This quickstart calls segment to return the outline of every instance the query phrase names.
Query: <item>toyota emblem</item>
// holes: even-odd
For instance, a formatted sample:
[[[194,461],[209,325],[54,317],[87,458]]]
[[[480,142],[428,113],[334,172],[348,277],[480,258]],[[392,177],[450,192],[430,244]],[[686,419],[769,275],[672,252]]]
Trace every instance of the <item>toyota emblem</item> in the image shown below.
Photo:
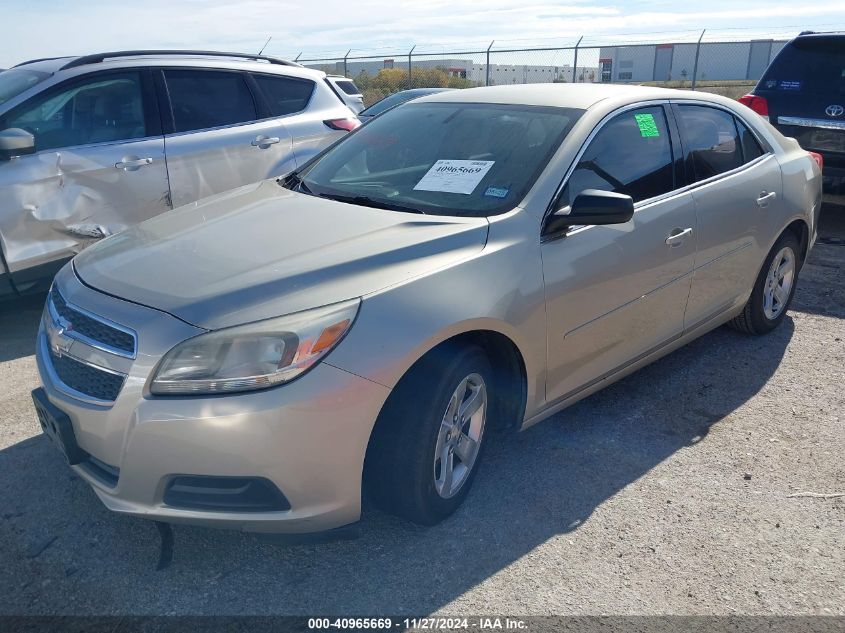
[[[842,105],[834,104],[828,106],[825,111],[826,114],[831,117],[837,117],[842,116],[845,110]]]

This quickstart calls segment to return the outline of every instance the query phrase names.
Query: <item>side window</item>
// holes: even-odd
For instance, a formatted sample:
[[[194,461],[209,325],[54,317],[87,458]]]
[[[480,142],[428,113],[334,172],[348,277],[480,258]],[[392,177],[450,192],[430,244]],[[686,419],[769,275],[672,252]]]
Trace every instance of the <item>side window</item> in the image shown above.
[[[560,206],[570,205],[579,192],[588,189],[596,189],[621,193],[631,196],[635,202],[664,194],[674,189],[673,157],[666,119],[662,107],[649,107],[628,111],[615,117],[602,127],[590,143],[572,173],[564,189]]]
[[[295,79],[281,76],[255,74],[253,76],[267,100],[272,116],[283,116],[299,112],[305,109],[314,89],[314,83],[308,80]]]
[[[345,81],[341,80],[334,83],[338,87],[345,93],[349,95],[356,95],[360,94],[359,88],[351,81],[347,80]]]
[[[684,137],[684,142],[687,159],[693,168],[696,182],[735,169],[743,164],[741,144],[733,116],[725,111],[705,106],[678,105],[679,119],[678,123]]]
[[[34,135],[37,151],[91,144],[130,140],[146,136],[140,73],[131,72],[95,74],[58,90],[49,90],[32,98],[5,117],[4,127],[23,128]]]
[[[170,99],[176,133],[237,124],[256,120],[257,116],[255,104],[250,91],[242,74],[237,72],[185,70],[165,70],[164,74]]]
[[[745,124],[740,119],[735,119],[741,140],[744,162],[747,163],[761,156],[765,153],[758,141]]]

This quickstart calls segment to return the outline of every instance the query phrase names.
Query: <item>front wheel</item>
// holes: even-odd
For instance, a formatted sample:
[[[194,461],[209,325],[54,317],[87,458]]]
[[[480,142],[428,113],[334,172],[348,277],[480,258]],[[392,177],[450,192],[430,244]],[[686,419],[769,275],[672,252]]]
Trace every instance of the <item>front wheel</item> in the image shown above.
[[[394,391],[379,418],[368,451],[365,467],[365,490],[379,506],[388,511],[424,525],[432,525],[452,514],[465,499],[477,471],[485,437],[485,429],[491,404],[493,372],[486,355],[476,346],[436,349],[430,357],[421,361]]]
[[[751,295],[742,313],[729,322],[730,327],[746,333],[760,335],[774,330],[784,319],[795,292],[800,265],[799,256],[800,249],[798,241],[792,233],[785,233],[778,241],[770,252],[757,278]]]

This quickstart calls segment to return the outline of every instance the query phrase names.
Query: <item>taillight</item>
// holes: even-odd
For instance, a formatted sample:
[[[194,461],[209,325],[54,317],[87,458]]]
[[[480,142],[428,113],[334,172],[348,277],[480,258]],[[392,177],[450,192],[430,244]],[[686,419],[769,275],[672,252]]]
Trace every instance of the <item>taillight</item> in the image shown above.
[[[808,152],[811,158],[813,158],[818,165],[821,171],[822,169],[823,171],[823,157],[821,154],[814,152]]]
[[[745,105],[760,115],[767,118],[769,114],[768,104],[767,100],[763,97],[751,94],[748,94],[740,97],[739,102]]]
[[[330,128],[335,130],[352,131],[361,125],[361,122],[356,118],[346,118],[342,119],[325,120],[324,124]]]

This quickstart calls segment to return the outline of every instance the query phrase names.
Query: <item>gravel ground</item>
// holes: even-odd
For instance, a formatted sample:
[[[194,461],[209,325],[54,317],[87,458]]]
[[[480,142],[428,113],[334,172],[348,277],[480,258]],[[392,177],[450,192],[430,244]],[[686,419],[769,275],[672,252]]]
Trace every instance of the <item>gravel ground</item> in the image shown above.
[[[435,528],[423,529],[370,510],[363,519],[360,539],[319,545],[280,545],[253,535],[176,526],[172,563],[157,570],[162,542],[154,524],[108,513],[85,484],[71,473],[38,428],[28,392],[38,384],[32,346],[42,298],[0,307],[0,613],[8,614],[453,614],[845,614],[845,498],[790,497],[797,492],[845,493],[845,273],[845,209],[828,208],[823,215],[823,237],[802,274],[793,309],[779,330],[763,338],[745,337],[723,327],[534,428],[491,446],[469,500],[455,516]]]

